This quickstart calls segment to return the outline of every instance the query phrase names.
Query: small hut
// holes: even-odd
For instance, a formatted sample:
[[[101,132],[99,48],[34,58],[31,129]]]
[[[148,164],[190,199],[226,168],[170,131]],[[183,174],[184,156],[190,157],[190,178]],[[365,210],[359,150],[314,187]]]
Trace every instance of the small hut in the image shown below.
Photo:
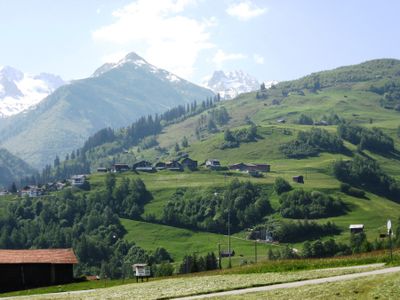
[[[294,176],[292,179],[294,182],[304,184],[304,177],[301,175],[297,176]]]
[[[149,264],[141,263],[137,263],[132,266],[134,270],[134,275],[136,278],[137,283],[139,279],[140,278],[143,282],[143,280],[145,277],[147,281],[151,274],[150,266],[147,265]]]
[[[355,233],[360,233],[364,231],[364,225],[362,224],[351,224],[349,227],[350,233],[357,234]]]

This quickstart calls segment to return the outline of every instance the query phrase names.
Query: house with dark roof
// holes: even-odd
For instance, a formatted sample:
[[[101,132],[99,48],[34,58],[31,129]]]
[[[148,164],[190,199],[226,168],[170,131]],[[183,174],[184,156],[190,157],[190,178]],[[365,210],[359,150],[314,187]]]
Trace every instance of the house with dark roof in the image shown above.
[[[133,163],[132,169],[136,171],[148,172],[152,172],[156,171],[156,170],[149,161],[144,160],[140,160],[142,161],[139,161],[134,164]]]
[[[188,157],[187,157],[183,159],[182,158],[181,163],[184,168],[188,168],[189,170],[193,170],[197,169],[198,165],[198,163],[197,161],[192,159]]]
[[[164,162],[158,162],[153,166],[157,169],[155,170],[162,170],[166,168],[166,163]]]
[[[165,165],[166,169],[173,171],[182,171],[183,169],[183,168],[182,164],[175,160],[167,162],[166,163]]]
[[[220,161],[216,159],[208,159],[205,164],[206,167],[213,170],[220,169],[221,167]]]
[[[128,165],[127,164],[117,163],[118,164],[114,164],[112,168],[112,172],[122,172],[129,171],[130,169]]]
[[[46,249],[24,250],[8,250],[0,249],[0,292],[6,291],[23,289],[35,287],[69,283],[73,281],[73,265],[79,263],[72,249]]]
[[[240,162],[242,163],[237,163],[229,166],[230,171],[231,170],[235,170],[245,172],[251,172],[249,171],[256,172],[270,172],[270,165],[268,164],[248,163],[244,163]]]

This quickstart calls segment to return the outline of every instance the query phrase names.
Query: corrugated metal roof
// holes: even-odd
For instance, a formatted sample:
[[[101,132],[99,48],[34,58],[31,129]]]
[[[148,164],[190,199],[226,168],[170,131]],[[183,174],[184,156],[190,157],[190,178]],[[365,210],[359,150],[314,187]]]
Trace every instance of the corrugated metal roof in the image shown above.
[[[23,250],[10,250],[0,249],[0,264],[13,264],[34,263],[59,264],[77,264],[78,261],[72,249],[45,249]]]

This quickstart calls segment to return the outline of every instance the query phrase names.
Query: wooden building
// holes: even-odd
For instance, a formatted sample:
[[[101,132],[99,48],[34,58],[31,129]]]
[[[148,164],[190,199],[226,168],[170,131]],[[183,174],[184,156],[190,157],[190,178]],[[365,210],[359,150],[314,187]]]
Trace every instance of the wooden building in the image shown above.
[[[364,231],[364,225],[362,224],[351,224],[349,227],[350,233],[357,234],[355,233],[360,233]]]
[[[237,163],[229,166],[230,171],[231,170],[235,170],[245,172],[253,171],[264,172],[270,172],[270,165],[268,164],[260,164],[246,163],[240,162],[242,163]]]
[[[77,259],[72,249],[40,249],[36,250],[0,250],[0,291],[7,291],[23,289],[35,287],[69,283],[73,281],[73,265],[78,263]]]
[[[297,183],[301,183],[304,184],[304,177],[301,175],[297,176],[294,176],[292,179],[293,181]]]
[[[118,163],[113,165],[112,170],[114,172],[122,172],[129,171],[130,169],[128,165],[126,164],[125,164]]]
[[[198,165],[198,162],[195,160],[193,160],[188,157],[187,157],[181,160],[181,162],[182,166],[188,168],[189,170],[193,170],[197,169]]]

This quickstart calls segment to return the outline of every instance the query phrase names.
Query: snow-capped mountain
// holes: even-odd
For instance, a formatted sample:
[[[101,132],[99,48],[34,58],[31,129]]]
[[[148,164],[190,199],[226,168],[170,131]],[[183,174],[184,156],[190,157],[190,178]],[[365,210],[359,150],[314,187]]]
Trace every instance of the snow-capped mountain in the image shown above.
[[[0,118],[14,115],[31,108],[35,106],[43,99],[50,94],[56,89],[65,83],[60,77],[52,74],[44,73],[37,75],[32,75],[24,73],[14,68],[8,66],[0,67]]]
[[[173,74],[163,69],[160,69],[152,65],[146,61],[141,57],[135,53],[131,52],[122,59],[116,63],[107,63],[102,66],[95,71],[92,77],[98,77],[103,74],[113,69],[117,69],[125,66],[130,65],[134,67],[134,69],[140,69],[144,70],[149,71],[154,74],[160,79],[168,81],[172,83],[176,82],[176,83],[180,82],[184,80]]]
[[[260,88],[260,84],[257,79],[250,75],[240,70],[226,72],[219,70],[220,71],[215,71],[211,77],[207,78],[203,85],[208,88],[212,90],[216,93],[219,93],[222,99],[232,99],[242,93],[250,92],[256,90]]]
[[[212,91],[189,82],[165,70],[156,67],[148,63],[135,53],[131,53],[117,63],[109,63],[98,68],[91,77],[73,81],[57,89],[38,104],[36,109],[30,109],[25,112],[5,119],[0,122],[0,145],[37,168],[41,168],[53,160],[57,154],[61,157],[82,146],[85,140],[97,131],[106,127],[117,128],[129,125],[140,117],[162,113],[169,109],[179,105],[185,106],[196,100],[201,101],[215,96]]]

